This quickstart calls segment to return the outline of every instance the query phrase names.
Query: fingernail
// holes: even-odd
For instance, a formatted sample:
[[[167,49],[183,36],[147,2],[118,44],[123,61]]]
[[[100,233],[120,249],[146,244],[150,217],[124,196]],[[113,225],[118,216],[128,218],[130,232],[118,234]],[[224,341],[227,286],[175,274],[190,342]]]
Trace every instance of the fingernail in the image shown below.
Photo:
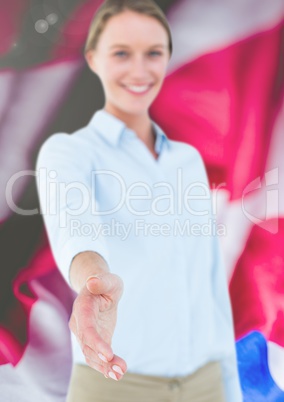
[[[108,376],[114,380],[118,381],[116,376],[113,372],[109,372],[108,375]]]
[[[108,362],[105,356],[100,353],[98,353],[98,357],[103,361],[107,363]]]
[[[100,277],[96,275],[91,275],[93,276],[89,276],[86,280],[86,282],[87,282],[92,279],[100,279]]]
[[[115,365],[111,367],[113,368],[112,369],[116,372],[122,375],[124,375],[123,371],[122,370],[119,366]]]

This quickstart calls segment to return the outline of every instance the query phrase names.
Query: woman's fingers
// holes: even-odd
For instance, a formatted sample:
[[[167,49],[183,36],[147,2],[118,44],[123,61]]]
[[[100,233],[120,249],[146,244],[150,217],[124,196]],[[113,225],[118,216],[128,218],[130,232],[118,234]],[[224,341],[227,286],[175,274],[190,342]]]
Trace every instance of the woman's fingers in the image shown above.
[[[111,346],[111,341],[116,322],[117,310],[117,305],[123,291],[123,283],[120,277],[114,274],[108,273],[104,273],[96,276],[89,277],[86,283],[75,300],[73,306],[72,314],[69,323],[69,327],[76,337],[84,354],[87,364],[109,378],[118,380],[122,378],[127,369],[126,362],[118,356],[114,355]]]
[[[123,376],[111,369],[106,366],[105,367],[87,358],[86,361],[89,366],[94,369],[98,371],[106,377],[106,378],[110,378],[117,381],[121,379]]]
[[[94,326],[91,327],[87,326],[81,325],[77,326],[75,334],[79,343],[82,349],[86,345],[91,349],[97,353],[103,355],[106,359],[108,361],[112,360],[113,356],[113,352],[110,344],[111,340],[106,340],[101,337]]]
[[[90,367],[95,369],[104,375],[115,380],[118,380],[122,378],[127,369],[126,363],[122,359],[115,355],[112,360],[107,362],[103,361],[98,357],[97,353],[87,346],[85,345],[83,349],[85,357],[87,363]],[[112,372],[115,376],[111,375]]]
[[[85,358],[90,360],[105,367],[108,371],[113,370],[118,373],[122,376],[127,370],[127,365],[125,361],[120,357],[116,355],[115,356],[111,350],[111,356],[104,352],[102,347],[100,347],[96,344],[92,347],[78,339],[78,341],[85,357]]]
[[[110,363],[111,367],[115,372],[120,374],[123,375],[127,370],[127,365],[125,361],[120,357],[116,355],[114,355],[114,356]],[[120,373],[122,372],[123,374]]]
[[[119,380],[124,374],[127,370],[127,366],[125,361],[117,355],[114,355],[110,345],[105,342],[96,331],[94,327],[85,328],[80,332],[78,329],[77,321],[75,316],[71,316],[69,326],[72,331],[75,335],[85,357],[87,364],[92,368],[96,369],[107,377]],[[109,373],[114,372],[115,376],[112,374]]]
[[[94,361],[96,361],[100,363],[101,365],[104,361],[104,363],[107,363],[112,360],[113,356],[113,352],[111,355],[111,357],[106,353],[102,353],[101,350],[96,347],[91,347],[87,344],[80,342],[80,340],[78,339],[80,346],[84,355]]]

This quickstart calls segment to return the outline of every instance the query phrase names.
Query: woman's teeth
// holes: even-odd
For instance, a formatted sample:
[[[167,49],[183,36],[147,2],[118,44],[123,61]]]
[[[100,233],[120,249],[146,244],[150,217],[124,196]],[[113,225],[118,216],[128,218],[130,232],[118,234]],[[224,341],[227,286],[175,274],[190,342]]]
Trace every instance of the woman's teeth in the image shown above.
[[[144,92],[150,88],[150,85],[147,85],[143,86],[126,86],[126,88],[133,92],[140,93]]]

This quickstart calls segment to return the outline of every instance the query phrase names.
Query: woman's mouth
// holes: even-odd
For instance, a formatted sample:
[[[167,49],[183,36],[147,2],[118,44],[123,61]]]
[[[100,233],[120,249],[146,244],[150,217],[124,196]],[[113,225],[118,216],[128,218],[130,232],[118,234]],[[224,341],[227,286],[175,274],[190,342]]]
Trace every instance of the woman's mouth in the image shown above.
[[[139,95],[143,95],[143,94],[147,93],[152,86],[154,84],[148,84],[146,85],[123,85],[124,88],[129,92],[133,94]]]

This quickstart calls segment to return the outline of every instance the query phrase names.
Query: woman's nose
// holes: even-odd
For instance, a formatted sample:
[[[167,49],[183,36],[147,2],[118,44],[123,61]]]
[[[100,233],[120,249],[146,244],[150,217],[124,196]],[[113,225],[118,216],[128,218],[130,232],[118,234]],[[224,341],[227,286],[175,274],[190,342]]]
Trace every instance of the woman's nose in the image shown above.
[[[131,71],[134,77],[144,78],[147,74],[147,67],[145,59],[142,57],[136,57],[132,59]]]

